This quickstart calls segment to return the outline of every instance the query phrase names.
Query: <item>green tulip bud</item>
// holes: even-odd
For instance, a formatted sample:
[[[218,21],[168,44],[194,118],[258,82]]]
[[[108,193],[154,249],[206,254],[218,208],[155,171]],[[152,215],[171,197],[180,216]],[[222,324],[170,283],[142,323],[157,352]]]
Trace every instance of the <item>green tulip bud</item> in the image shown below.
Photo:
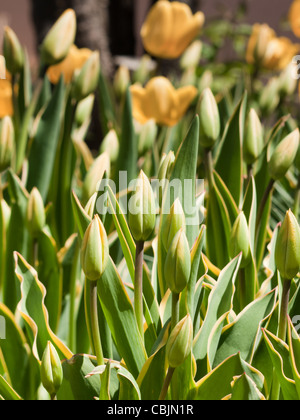
[[[18,73],[22,70],[24,63],[24,53],[18,38],[13,30],[9,27],[4,27],[3,53],[5,58],[6,63],[6,67],[9,72],[14,75]]]
[[[296,63],[292,62],[284,69],[279,77],[278,84],[279,82],[279,88],[281,95],[285,95],[288,96],[292,95],[295,91],[297,86],[298,80],[297,81],[298,74],[297,76],[298,67]],[[296,75],[297,77],[294,76]]]
[[[63,372],[62,365],[57,352],[55,348],[49,341],[43,355],[41,365],[41,378],[42,384],[51,397],[54,398],[59,390],[62,384],[63,380]]]
[[[298,170],[299,172],[300,170],[300,147],[299,145],[298,150],[296,156],[295,161],[294,163],[296,167]]]
[[[177,232],[182,228],[183,228],[185,232],[185,226],[186,222],[185,220],[185,216],[180,200],[177,198],[172,206],[168,215],[164,221],[161,231],[162,241],[166,251],[169,249]]]
[[[84,180],[83,187],[83,197],[85,204],[90,198],[97,190],[99,182],[103,181],[102,180],[106,172],[108,178],[110,175],[110,162],[108,153],[105,152],[97,157],[89,169]]]
[[[103,140],[103,141],[101,145],[100,152],[102,153],[107,152],[110,158],[110,162],[113,163],[117,161],[119,154],[119,148],[120,148],[119,144],[119,140],[116,131],[113,129],[108,132],[108,133]]]
[[[127,89],[131,82],[129,69],[125,66],[121,65],[116,72],[114,78],[113,87],[114,85],[114,90],[118,98],[122,98],[125,94],[127,90]]]
[[[108,261],[109,257],[109,248],[107,236],[105,229],[98,215],[96,215],[92,221],[86,231],[83,240],[81,250],[81,262],[82,268],[87,279],[91,281],[95,281],[99,280],[102,276],[107,266]]]
[[[140,155],[142,155],[147,151],[152,148],[156,138],[158,130],[158,128],[154,120],[149,120],[148,122],[140,126],[138,130],[139,131],[138,146],[138,151]]]
[[[276,244],[275,255],[275,262],[281,276],[285,280],[291,280],[297,275],[300,270],[300,230],[298,221],[290,209],[286,214],[284,221],[279,231]]]
[[[12,120],[10,117],[6,116],[1,120],[0,125],[0,172],[1,172],[8,168],[11,164],[14,153],[15,145],[15,139],[14,128]]]
[[[233,226],[230,241],[230,254],[233,259],[242,252],[242,257],[241,268],[245,268],[249,264],[251,257],[250,233],[247,222],[244,212],[241,212],[237,218]]]
[[[183,364],[185,360],[189,355],[192,350],[193,338],[193,325],[192,320],[189,314],[177,324],[171,333],[169,339],[167,343],[166,351],[167,357],[170,367],[176,368]]]
[[[214,96],[210,88],[206,88],[202,93],[199,102],[197,110],[200,120],[200,142],[201,146],[207,148],[211,148],[214,144],[218,138],[220,134],[220,117],[218,107]]]
[[[278,78],[273,77],[269,81],[265,87],[263,88],[259,101],[260,108],[266,113],[269,114],[274,111],[277,107],[280,101],[279,87]]]
[[[175,236],[167,254],[164,270],[165,276],[168,286],[173,293],[180,294],[186,287],[188,283],[190,277],[191,269],[191,261],[189,245],[186,235],[182,227]]]
[[[188,70],[186,69],[194,68],[198,65],[201,58],[203,45],[201,41],[200,40],[196,40],[186,49],[180,60],[180,65],[183,70]]]
[[[75,117],[76,122],[79,126],[83,125],[86,121],[90,119],[93,110],[95,99],[95,98],[94,94],[91,94],[81,101],[78,104]]]
[[[283,178],[292,165],[296,157],[297,152],[299,147],[299,129],[296,129],[281,141],[274,151],[268,164],[269,173],[272,179],[277,180]]]
[[[85,212],[89,215],[91,219],[93,219],[95,211],[96,202],[98,195],[98,194],[96,191],[91,197],[85,207]]]
[[[97,86],[100,74],[100,55],[98,51],[94,51],[91,55],[89,59],[88,59],[75,79],[74,84],[72,90],[72,96],[77,102],[82,100],[94,92]]]
[[[56,22],[50,30],[47,35],[42,44],[41,49],[41,58],[43,63],[47,66],[54,65],[64,60],[67,56],[69,52],[70,48],[74,43],[76,34],[76,15],[74,10],[68,8],[61,16]]]
[[[249,114],[248,121],[246,128],[244,146],[244,158],[245,162],[249,165],[253,164],[260,156],[263,150],[264,146],[263,130],[262,125],[255,110],[251,109]]]
[[[163,194],[166,184],[167,179],[168,180],[173,168],[175,160],[175,156],[173,151],[169,151],[168,155],[164,154],[161,160],[158,173],[159,187],[159,203],[161,207],[162,202]]]
[[[28,229],[34,239],[37,237],[44,227],[46,222],[45,212],[43,200],[39,191],[35,186],[31,192],[29,198],[27,208],[27,223]]]
[[[137,180],[134,194],[131,198],[129,202],[129,225],[132,232],[133,236],[136,241],[145,241],[149,238],[153,231],[155,227],[156,221],[156,208],[154,194],[151,186],[149,181],[147,177],[143,171],[141,171]]]

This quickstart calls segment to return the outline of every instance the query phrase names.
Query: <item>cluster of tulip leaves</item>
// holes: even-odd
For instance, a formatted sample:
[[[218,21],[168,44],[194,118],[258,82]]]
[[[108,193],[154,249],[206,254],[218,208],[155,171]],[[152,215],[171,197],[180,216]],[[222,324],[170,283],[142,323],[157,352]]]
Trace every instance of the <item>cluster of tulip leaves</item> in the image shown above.
[[[10,169],[2,174],[2,182],[6,185],[1,202],[0,230],[3,239],[0,255],[2,297],[0,305],[0,316],[5,322],[5,339],[0,340],[0,397],[9,400],[47,398],[47,392],[41,387],[40,365],[48,341],[54,346],[62,362],[63,381],[57,395],[58,399],[84,399],[141,400],[158,399],[166,376],[166,345],[170,333],[171,299],[163,269],[166,256],[161,243],[159,216],[155,233],[150,241],[146,243],[143,282],[145,341],[141,339],[132,302],[133,298],[136,246],[117,195],[108,186],[105,191],[107,206],[116,211],[100,216],[108,235],[110,250],[109,264],[98,284],[100,330],[106,366],[98,366],[90,346],[89,333],[90,329],[86,295],[86,283],[80,267],[80,245],[91,218],[85,210],[83,198],[84,182],[97,158],[93,158],[85,143],[85,138],[91,118],[89,112],[81,122],[74,118],[68,89],[62,81],[52,90],[46,77],[39,98],[32,98],[29,70],[25,64],[21,77],[19,97],[18,153],[16,171]],[[298,400],[300,396],[300,339],[292,320],[299,308],[300,288],[297,278],[292,282],[287,343],[277,337],[282,282],[274,262],[275,244],[278,231],[271,199],[267,202],[259,232],[255,230],[258,206],[270,179],[266,166],[268,149],[290,131],[290,118],[285,116],[271,129],[255,175],[247,180],[243,158],[243,142],[248,100],[246,92],[236,101],[236,92],[230,92],[219,104],[223,126],[222,135],[213,151],[213,188],[207,188],[199,196],[190,198],[204,210],[204,220],[186,229],[191,255],[191,273],[188,285],[180,297],[180,319],[189,313],[193,321],[194,339],[191,353],[175,371],[168,394],[169,399],[190,400],[249,399],[254,400],[271,399],[273,378],[280,382],[281,398]],[[156,177],[162,152],[174,151],[176,157],[170,179],[195,180],[203,175],[203,151],[199,143],[199,120],[194,105],[181,123],[171,128],[161,127],[151,152],[139,157],[137,136],[134,129],[129,90],[124,95],[121,106],[117,108],[108,83],[101,73],[98,92],[102,124],[106,133],[113,126],[118,134],[120,145],[119,158],[112,166],[111,175],[117,183],[119,171],[127,171],[129,181],[137,176],[139,161],[152,179]],[[231,258],[229,248],[231,230],[240,210],[244,211],[251,234],[251,263],[245,268],[246,296],[244,302],[240,301],[241,255]],[[37,187],[46,205],[46,225],[34,241],[26,226],[26,214],[30,190]],[[28,162],[20,173],[25,157]]]

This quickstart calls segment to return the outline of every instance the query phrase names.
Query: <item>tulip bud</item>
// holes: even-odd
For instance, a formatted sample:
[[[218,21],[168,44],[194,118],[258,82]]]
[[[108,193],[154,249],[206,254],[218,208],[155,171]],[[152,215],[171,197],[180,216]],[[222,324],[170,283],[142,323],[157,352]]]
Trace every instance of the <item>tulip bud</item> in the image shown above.
[[[211,148],[214,144],[218,138],[220,134],[220,117],[218,107],[216,101],[210,88],[206,88],[203,92],[200,98],[197,111],[199,115],[200,121],[200,145],[206,148]]]
[[[57,352],[55,348],[49,341],[43,355],[41,365],[41,378],[43,386],[53,399],[55,397],[61,386],[63,381],[63,372],[62,365]]]
[[[166,351],[167,357],[170,367],[176,368],[183,364],[185,360],[189,355],[192,349],[193,339],[193,323],[189,314],[178,323],[171,333],[169,339],[167,343]]]
[[[130,79],[130,73],[128,68],[124,66],[120,66],[116,72],[115,74],[114,81],[114,90],[118,98],[122,98],[125,94],[127,89],[130,84],[131,80]]]
[[[6,63],[6,67],[9,72],[14,75],[20,72],[23,66],[24,62],[24,57],[23,50],[17,36],[13,30],[9,27],[5,27],[4,32],[3,48],[3,52],[5,59]]]
[[[281,95],[285,95],[288,96],[292,95],[295,91],[297,86],[298,80],[298,66],[296,63],[292,62],[284,69],[279,77],[278,84],[279,82],[279,88]]]
[[[50,30],[47,35],[42,44],[41,49],[41,57],[43,64],[49,66],[54,65],[60,62],[65,59],[69,52],[70,48],[74,43],[76,34],[76,15],[73,9],[67,9],[56,22]]]
[[[85,207],[85,211],[91,219],[93,219],[95,211],[96,202],[98,194],[96,191],[91,197]]]
[[[155,227],[156,221],[156,210],[154,194],[151,186],[149,181],[147,177],[143,171],[141,171],[137,180],[136,187],[134,194],[131,198],[129,202],[129,225],[135,240],[138,241],[145,241],[149,238],[153,231]]]
[[[180,60],[180,64],[182,69],[186,70],[190,68],[194,68],[198,65],[201,58],[202,51],[203,45],[201,41],[200,40],[196,40],[189,46],[183,54]]]
[[[75,79],[72,91],[72,96],[77,102],[82,100],[94,92],[97,86],[99,78],[100,72],[100,55],[98,51],[95,51],[86,62],[79,73]]]
[[[276,244],[275,255],[275,262],[281,276],[285,280],[291,280],[297,275],[300,270],[300,230],[298,221],[290,209],[286,214],[284,221],[279,231]]]
[[[272,179],[277,180],[283,178],[292,165],[296,157],[297,152],[299,147],[299,129],[296,129],[281,141],[274,151],[268,164],[269,173]]]
[[[91,94],[81,101],[78,104],[76,111],[75,119],[77,124],[80,126],[84,124],[91,116],[93,110],[95,99],[95,95]]]
[[[241,268],[245,268],[249,264],[251,256],[250,234],[247,222],[244,212],[241,212],[235,222],[233,226],[230,241],[230,254],[233,259],[242,252]]]
[[[116,131],[113,129],[109,131],[109,132],[105,137],[101,145],[100,152],[102,153],[106,152],[109,156],[110,158],[110,162],[113,163],[117,161],[119,154],[119,140]]]
[[[249,114],[247,127],[246,128],[244,146],[244,158],[245,162],[249,165],[253,164],[260,156],[264,148],[263,129],[260,121],[255,110],[251,109]]]
[[[15,143],[14,127],[11,118],[7,116],[8,117],[4,117],[0,123],[0,172],[1,172],[8,168],[11,164],[12,158],[14,153]]]
[[[158,128],[155,122],[156,121],[152,119],[147,122],[139,127],[138,151],[140,155],[142,155],[148,150],[152,148],[156,138],[158,130]]]
[[[85,234],[83,240],[81,251],[81,262],[82,268],[87,279],[91,281],[95,281],[99,280],[102,276],[107,266],[109,255],[109,248],[107,236],[105,229],[98,215],[96,215],[92,221],[87,229]]]
[[[299,172],[300,170],[300,147],[299,145],[295,160],[295,162],[294,162],[296,167],[298,170]]]
[[[83,185],[83,199],[85,203],[89,200],[92,195],[97,191],[99,182],[102,182],[105,172],[109,178],[110,172],[110,162],[108,153],[105,152],[96,158],[86,175]]]
[[[171,171],[172,171],[175,160],[175,156],[173,151],[170,151],[167,156],[164,154],[161,160],[159,169],[158,173],[159,187],[159,202],[160,206],[162,205],[162,201],[164,190],[166,186],[167,181],[169,178]]]
[[[268,113],[268,114],[274,111],[277,107],[280,101],[279,88],[279,83],[278,78],[273,77],[269,81],[265,87],[263,88],[259,101],[260,108],[261,108],[263,112]]]
[[[34,239],[35,239],[44,227],[46,222],[45,212],[43,200],[39,191],[35,186],[31,192],[29,198],[27,208],[27,221],[28,229]]]
[[[183,228],[185,232],[185,216],[180,200],[177,198],[172,206],[168,215],[165,220],[161,230],[162,240],[164,246],[166,251],[169,249],[177,232],[182,228]]]
[[[174,293],[180,294],[186,287],[188,283],[190,277],[191,267],[191,261],[189,245],[186,235],[182,227],[175,236],[171,245],[168,251],[165,263],[164,271],[166,280],[169,288]]]

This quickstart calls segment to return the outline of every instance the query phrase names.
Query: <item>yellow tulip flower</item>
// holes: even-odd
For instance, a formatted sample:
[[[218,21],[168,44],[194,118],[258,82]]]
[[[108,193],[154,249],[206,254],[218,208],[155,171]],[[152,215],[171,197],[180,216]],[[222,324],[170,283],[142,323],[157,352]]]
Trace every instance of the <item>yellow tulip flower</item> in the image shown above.
[[[160,76],[151,79],[148,83],[145,88],[137,84],[131,86],[131,90],[133,106],[133,117],[139,122],[143,124],[152,119],[156,121],[157,124],[172,126],[176,125],[184,115],[197,94],[197,89],[193,86],[188,86],[182,87],[176,90],[167,78]]]
[[[182,55],[182,54],[193,40],[199,33],[204,23],[205,19],[203,12],[197,12],[194,16],[188,5],[177,1],[171,2],[167,0],[160,0],[152,7],[141,29],[141,35],[146,51],[152,55],[160,58],[171,59],[175,59]]]
[[[92,50],[84,48],[78,49],[74,44],[70,49],[69,53],[63,61],[58,64],[49,67],[47,73],[49,80],[52,82],[50,83],[57,84],[59,81],[62,74],[66,83],[70,83],[72,81],[75,70],[80,70],[92,54]]]
[[[251,64],[258,63],[258,64],[262,62],[265,56],[266,50],[268,45],[270,41],[276,37],[274,30],[270,28],[267,24],[254,24],[252,29],[252,33],[249,40],[248,45],[246,57],[248,63]]]
[[[13,115],[13,111],[12,86],[11,82],[7,79],[5,80],[0,80],[0,119],[6,116],[11,116]]]
[[[291,6],[289,12],[289,19],[292,30],[295,35],[295,36],[300,37],[300,0],[294,0],[294,1]]]

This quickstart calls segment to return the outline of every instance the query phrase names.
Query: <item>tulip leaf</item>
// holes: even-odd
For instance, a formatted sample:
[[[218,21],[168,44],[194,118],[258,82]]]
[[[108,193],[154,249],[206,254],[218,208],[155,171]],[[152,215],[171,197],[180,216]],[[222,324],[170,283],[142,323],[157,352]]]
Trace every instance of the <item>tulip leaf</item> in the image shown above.
[[[100,112],[100,116],[101,126],[104,136],[115,126],[115,112],[112,101],[109,89],[108,83],[102,71],[100,71],[99,81],[98,88],[98,93]]]
[[[290,350],[289,355],[293,373],[293,378],[294,378],[297,391],[299,399],[300,399],[300,338],[296,329],[290,318],[289,317],[288,328],[288,341]]]
[[[234,382],[232,386],[232,394],[230,400],[233,401],[258,401],[265,400],[265,398],[261,392],[258,389],[256,385],[251,378],[248,377],[246,373],[234,378]]]
[[[4,400],[11,401],[19,401],[23,399],[17,394],[17,393],[1,375],[0,376],[0,398],[1,396]]]
[[[223,269],[214,288],[209,295],[208,306],[205,319],[198,334],[195,339],[193,352],[197,361],[198,369],[197,376],[201,370],[199,370],[203,363],[207,355],[209,338],[211,332],[219,318],[221,318],[224,314],[229,312],[232,308],[233,303],[234,287],[238,270],[241,260],[241,256],[238,256]],[[220,337],[220,330],[219,335]]]
[[[36,360],[40,361],[49,340],[53,344],[61,358],[68,358],[72,357],[72,353],[56,335],[54,334],[49,325],[49,316],[44,301],[45,301],[46,289],[38,279],[37,273],[26,261],[20,254],[14,252],[15,266],[15,270],[16,276],[20,282],[21,292],[21,299],[18,305],[18,309],[25,322],[27,329],[33,354]]]
[[[225,129],[223,138],[219,147],[220,147],[215,168],[218,173],[229,190],[237,205],[239,206],[241,198],[243,181],[243,157],[242,148],[244,133],[245,118],[246,108],[247,96],[245,93],[235,110]]]
[[[267,330],[263,330],[263,336],[267,346],[269,353],[271,359],[275,370],[276,375],[278,378],[283,396],[285,400],[297,400],[298,396],[294,380],[292,379],[293,375],[289,355],[289,349],[287,345],[273,334]]]
[[[27,183],[27,187],[30,192],[33,187],[37,187],[44,201],[46,201],[47,196],[51,180],[60,132],[61,124],[61,117],[64,101],[65,87],[62,77],[52,97],[39,122],[36,134],[30,151],[29,160],[29,170]]]
[[[73,212],[76,223],[77,228],[79,232],[81,239],[83,239],[85,232],[87,229],[92,220],[91,219],[85,211],[82,206],[79,200],[74,191],[73,191],[71,196],[72,200],[72,204]]]
[[[237,317],[234,322],[225,327],[222,334],[214,363],[214,367],[219,364],[231,355],[239,351],[244,361],[248,362],[252,359],[255,348],[255,343],[257,342],[260,329],[272,313],[274,309],[276,301],[276,289],[259,299],[257,299],[247,306]]]
[[[119,400],[122,401],[136,401],[141,400],[141,395],[140,390],[137,383],[132,375],[123,367],[118,365],[117,370],[117,374],[120,384]]]
[[[103,275],[98,283],[98,294],[104,314],[112,334],[115,344],[120,355],[124,360],[128,369],[136,378],[147,358],[146,352],[138,328],[133,308],[130,300],[123,283],[112,260],[110,258],[108,265]]]

